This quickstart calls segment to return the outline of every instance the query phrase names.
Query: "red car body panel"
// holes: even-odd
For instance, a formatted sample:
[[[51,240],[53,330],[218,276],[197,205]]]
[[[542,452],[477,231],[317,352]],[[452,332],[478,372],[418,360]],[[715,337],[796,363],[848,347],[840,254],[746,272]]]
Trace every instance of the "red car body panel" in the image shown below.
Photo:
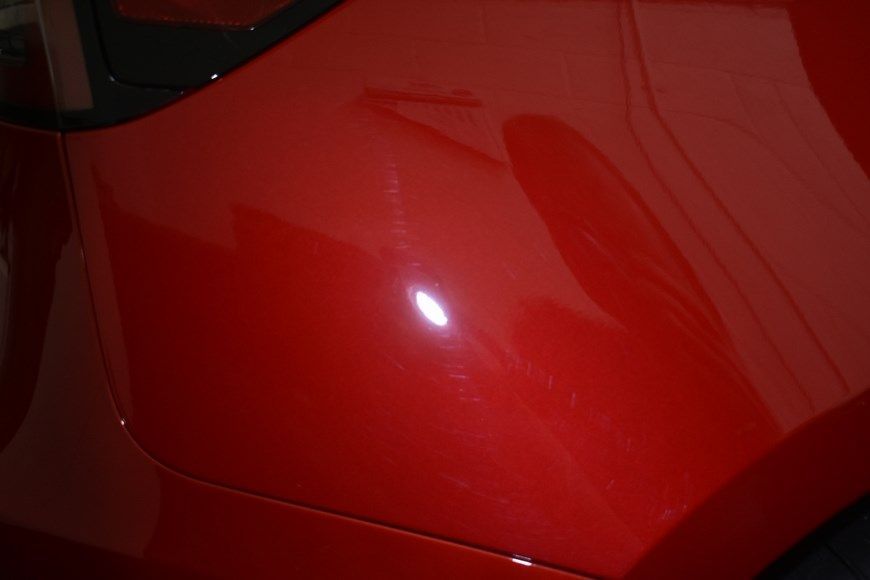
[[[116,127],[57,136],[27,132],[57,157],[54,191],[65,191],[64,170],[69,172],[98,332],[88,324],[86,286],[75,235],[63,243],[52,316],[61,318],[45,334],[77,343],[73,379],[40,375],[26,421],[34,449],[86,423],[94,436],[50,447],[70,462],[82,444],[96,463],[64,472],[84,499],[105,486],[143,497],[105,506],[103,520],[85,525],[67,497],[38,525],[40,509],[15,500],[49,476],[0,464],[18,486],[4,496],[3,521],[148,562],[214,574],[243,570],[247,550],[264,550],[263,573],[348,574],[338,555],[357,554],[370,574],[446,573],[559,575],[558,569],[598,576],[745,576],[755,573],[824,520],[870,489],[870,356],[870,211],[867,48],[862,40],[870,10],[860,2],[728,3],[608,2],[426,2],[354,0],[341,6],[227,77],[167,108]],[[37,398],[64,392],[68,383],[85,399],[38,409]],[[47,368],[66,367],[44,353]]]
[[[576,576],[514,558],[320,511],[308,509],[197,481],[155,462],[129,437],[112,399],[95,324],[73,201],[68,192],[60,135],[0,124],[0,174],[2,178],[3,274],[8,276],[13,316],[7,324],[5,348],[16,355],[5,358],[0,395],[0,563],[6,578],[201,578],[333,578],[366,577],[569,578]]]

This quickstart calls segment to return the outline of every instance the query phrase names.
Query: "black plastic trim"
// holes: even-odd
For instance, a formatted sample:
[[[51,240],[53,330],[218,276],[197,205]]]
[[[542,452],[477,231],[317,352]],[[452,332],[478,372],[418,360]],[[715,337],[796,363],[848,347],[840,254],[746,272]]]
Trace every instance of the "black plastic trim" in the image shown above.
[[[255,27],[247,29],[222,30],[180,26],[165,26],[128,20],[116,14],[111,5],[111,0],[72,0],[92,93],[93,107],[85,110],[56,112],[18,107],[0,103],[0,119],[23,125],[47,129],[74,130],[108,126],[146,114],[170,103],[192,90],[201,87],[282,40],[337,5],[342,0],[298,0]]]
[[[107,65],[93,3],[89,0],[76,0],[74,6],[84,55],[87,66],[94,108],[78,111],[65,111],[60,114],[60,129],[75,129],[110,125],[145,113],[168,103],[182,95],[182,91],[160,88],[133,86],[122,82],[112,75]]]
[[[134,21],[121,17],[114,12],[110,0],[95,0],[94,5],[104,44],[108,66],[114,79],[129,85],[166,88],[180,90],[201,86],[278,42],[323,14],[337,4],[340,0],[298,0],[255,27],[248,29],[221,30],[209,28],[159,25]]]

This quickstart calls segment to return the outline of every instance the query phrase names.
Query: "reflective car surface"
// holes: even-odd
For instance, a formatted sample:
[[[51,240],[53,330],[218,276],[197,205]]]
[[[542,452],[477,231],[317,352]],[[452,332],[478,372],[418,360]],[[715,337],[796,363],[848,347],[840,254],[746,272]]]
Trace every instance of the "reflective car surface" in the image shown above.
[[[6,546],[24,575],[42,560],[144,575],[371,577],[748,577],[758,573],[804,536],[870,490],[870,156],[869,6],[862,1],[469,1],[347,0],[325,11],[250,60],[175,94],[118,121],[35,129],[8,121],[0,130],[5,312],[0,421],[0,521]],[[125,64],[126,75],[153,73]],[[108,48],[108,67],[122,67]]]

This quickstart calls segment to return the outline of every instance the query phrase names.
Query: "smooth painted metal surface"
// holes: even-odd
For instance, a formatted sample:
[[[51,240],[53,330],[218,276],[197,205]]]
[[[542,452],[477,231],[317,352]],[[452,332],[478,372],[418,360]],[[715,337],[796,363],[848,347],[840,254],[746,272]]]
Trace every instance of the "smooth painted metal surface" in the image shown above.
[[[191,478],[490,549],[595,575],[753,574],[829,515],[870,489],[868,387],[870,383],[870,203],[867,95],[866,5],[859,2],[730,3],[640,2],[427,2],[355,0],[225,78],[167,109],[125,126],[69,135],[66,144],[100,333],[113,390],[126,427],[148,455]],[[513,562],[511,570],[544,570]]]
[[[499,555],[322,512],[305,509],[196,481],[154,462],[130,438],[111,398],[96,331],[79,239],[64,176],[66,171],[59,135],[0,125],[0,240],[5,338],[0,390],[0,557],[4,578],[216,578],[481,577],[550,578],[576,577],[537,565],[518,565],[511,554]]]
[[[866,77],[867,53],[837,53],[807,33],[803,5],[615,2],[353,2],[348,4],[218,84],[163,112],[115,129],[70,135],[69,150],[110,370],[121,408],[133,435],[154,457],[195,477],[478,545],[494,547],[595,574],[623,575],[677,525],[800,427],[865,392],[870,381],[870,202],[864,141],[847,142],[836,123],[865,123],[866,109],[827,112],[837,101],[813,82],[820,67]],[[436,325],[420,310],[420,291],[447,315]],[[867,23],[867,11],[854,2],[851,16]],[[828,5],[815,3],[810,15],[824,20]]]

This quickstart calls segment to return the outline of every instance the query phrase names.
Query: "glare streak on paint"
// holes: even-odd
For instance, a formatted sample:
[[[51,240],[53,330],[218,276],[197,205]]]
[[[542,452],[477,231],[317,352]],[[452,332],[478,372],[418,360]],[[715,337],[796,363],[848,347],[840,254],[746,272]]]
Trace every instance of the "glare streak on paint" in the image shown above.
[[[515,555],[511,559],[512,562],[522,565],[527,567],[532,566],[532,562],[530,558],[523,556]]]

